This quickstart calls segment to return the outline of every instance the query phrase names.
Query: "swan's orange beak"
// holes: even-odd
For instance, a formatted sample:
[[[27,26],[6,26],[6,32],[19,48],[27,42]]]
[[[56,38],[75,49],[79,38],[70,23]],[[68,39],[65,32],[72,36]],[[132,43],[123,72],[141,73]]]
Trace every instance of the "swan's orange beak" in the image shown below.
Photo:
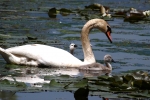
[[[112,44],[112,42],[111,31],[107,31],[106,34],[107,37]]]

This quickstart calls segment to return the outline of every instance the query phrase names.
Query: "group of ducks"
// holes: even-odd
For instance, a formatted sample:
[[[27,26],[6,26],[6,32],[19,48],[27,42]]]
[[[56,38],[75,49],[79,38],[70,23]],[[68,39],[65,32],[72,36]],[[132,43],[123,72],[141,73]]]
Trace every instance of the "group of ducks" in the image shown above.
[[[111,62],[113,61],[112,57],[109,55],[105,55],[104,57],[104,61],[106,65],[106,66],[96,62],[91,46],[88,35],[89,35],[89,33],[93,28],[97,28],[103,32],[107,37],[112,44],[111,31],[111,29],[109,25],[105,20],[101,19],[91,19],[84,25],[81,31],[81,39],[84,56],[84,61],[82,61],[74,56],[73,53],[73,52],[75,45],[69,46],[71,47],[70,50],[71,53],[62,49],[46,45],[38,44],[30,44],[19,46],[13,47],[6,49],[4,49],[0,47],[0,53],[6,62],[10,64],[14,64],[32,66],[39,66],[58,67],[73,67],[85,70],[112,70],[112,67],[110,63]]]

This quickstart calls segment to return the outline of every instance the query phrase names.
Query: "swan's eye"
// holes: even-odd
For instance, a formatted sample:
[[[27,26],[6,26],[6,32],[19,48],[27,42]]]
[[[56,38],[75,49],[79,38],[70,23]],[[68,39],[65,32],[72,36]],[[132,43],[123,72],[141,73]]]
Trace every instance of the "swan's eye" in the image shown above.
[[[111,32],[110,33],[110,35],[112,31],[110,27],[111,26],[107,26],[108,29],[106,30]]]

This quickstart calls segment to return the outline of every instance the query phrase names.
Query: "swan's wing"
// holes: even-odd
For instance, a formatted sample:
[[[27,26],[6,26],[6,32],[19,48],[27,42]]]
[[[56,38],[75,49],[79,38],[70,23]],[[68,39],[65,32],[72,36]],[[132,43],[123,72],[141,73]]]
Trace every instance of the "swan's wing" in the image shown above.
[[[32,45],[28,45],[18,46],[6,49],[6,51],[7,51],[15,55],[19,56],[23,56],[29,58],[36,59],[47,56],[53,51],[55,50],[57,52],[53,47],[44,45],[36,44],[30,44]]]
[[[38,61],[40,64],[44,64],[45,65],[57,67],[60,66],[68,67],[72,66],[70,67],[75,67],[81,65],[82,61],[81,61],[72,55],[68,52],[62,49],[57,48],[45,45],[36,44],[32,44],[30,45],[26,45],[15,47],[9,48],[5,50],[17,56],[26,57],[26,58]]]

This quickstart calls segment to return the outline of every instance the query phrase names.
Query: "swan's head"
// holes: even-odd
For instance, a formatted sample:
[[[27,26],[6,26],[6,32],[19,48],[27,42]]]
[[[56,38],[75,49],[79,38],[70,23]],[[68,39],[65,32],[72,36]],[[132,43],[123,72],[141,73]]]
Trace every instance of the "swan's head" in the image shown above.
[[[112,59],[111,55],[108,54],[104,56],[104,61],[105,63],[116,62]]]
[[[69,47],[70,48],[70,52],[72,55],[75,49],[76,49],[77,45],[73,43],[71,43]]]
[[[107,26],[107,31],[105,33],[110,42],[112,43],[111,30],[110,26]]]
[[[92,23],[90,27],[94,28],[95,27],[99,29],[100,30],[105,33],[110,42],[112,43],[112,39],[111,34],[112,30],[111,32],[111,27],[109,25],[105,20],[101,19],[94,19],[90,21],[89,22],[89,26],[91,22]]]

